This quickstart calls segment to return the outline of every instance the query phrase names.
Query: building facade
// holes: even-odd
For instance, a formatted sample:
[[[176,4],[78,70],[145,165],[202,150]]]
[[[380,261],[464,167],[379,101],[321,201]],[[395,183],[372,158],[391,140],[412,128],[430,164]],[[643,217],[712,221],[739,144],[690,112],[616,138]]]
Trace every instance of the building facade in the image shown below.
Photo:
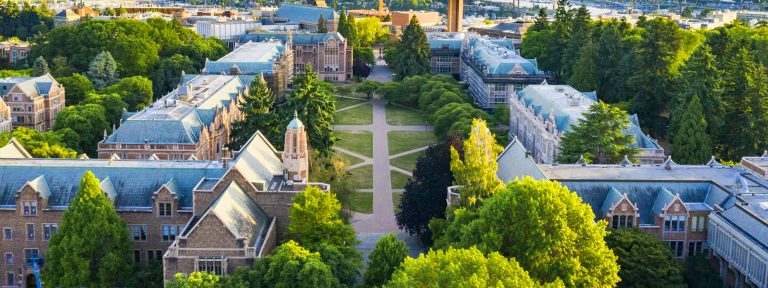
[[[315,32],[317,32],[317,25],[321,16],[326,22],[326,27],[329,32],[333,32],[337,31],[338,23],[338,15],[333,8],[303,5],[288,3],[281,3],[279,8],[272,19],[277,22],[284,21],[300,23],[300,28]]]
[[[234,44],[242,34],[246,34],[251,31],[258,30],[262,28],[261,22],[255,21],[228,21],[224,22],[214,21],[200,21],[196,23],[195,28],[196,33],[206,38],[215,37],[225,42],[230,49],[234,48]]]
[[[213,160],[231,156],[225,148],[229,142],[232,123],[243,118],[240,107],[244,94],[248,92],[247,87],[238,76],[216,75],[194,75],[188,80],[183,81],[179,87],[139,112],[124,112],[120,126],[98,144],[98,156],[102,159],[150,159],[173,160]]]
[[[532,21],[519,20],[521,21],[507,22],[503,22],[495,24],[484,26],[477,26],[468,28],[469,31],[477,33],[480,35],[487,36],[495,38],[507,38],[517,40],[522,40],[529,27],[533,25]]]
[[[518,51],[514,50],[513,42],[509,39],[492,39],[484,37],[471,38],[464,42],[461,55],[462,65],[461,79],[467,83],[469,93],[473,98],[478,106],[484,109],[492,109],[499,105],[507,105],[509,99],[514,92],[519,91],[529,85],[540,84],[551,78],[538,69],[537,61],[533,59],[526,59],[519,55]]]
[[[70,26],[79,24],[80,21],[87,18],[97,17],[100,14],[95,11],[81,2],[73,6],[72,8],[63,10],[54,16],[54,27],[56,28],[64,26]]]
[[[292,74],[298,74],[303,72],[307,64],[311,65],[313,72],[317,73],[319,79],[333,82],[344,81],[352,79],[353,67],[353,50],[352,45],[348,43],[346,39],[337,32],[329,33],[257,33],[247,34],[240,37],[240,42],[245,43],[250,41],[259,42],[277,40],[290,48],[289,50],[293,52],[292,59]]]
[[[278,101],[282,102],[284,98],[284,94],[292,79],[294,62],[294,55],[291,46],[274,39],[266,39],[263,41],[247,41],[242,44],[236,45],[235,50],[215,61],[206,60],[205,65],[201,72],[204,74],[215,75],[247,75],[251,77],[241,77],[247,86],[253,78],[260,74],[266,80],[272,92],[278,97]]]
[[[28,56],[31,51],[31,47],[28,42],[5,41],[0,43],[0,57],[4,63],[6,67],[28,67],[29,65]]]
[[[520,91],[514,92],[509,101],[510,121],[510,127],[509,134],[510,138],[517,138],[523,146],[531,152],[533,159],[539,163],[553,163],[559,154],[560,142],[564,133],[570,131],[573,125],[577,125],[579,121],[592,105],[597,103],[597,97],[595,92],[580,92],[568,85],[545,85],[530,85]],[[666,158],[663,148],[656,141],[645,135],[639,127],[637,116],[633,114],[630,118],[630,128],[624,130],[624,134],[633,135],[635,140],[633,146],[639,148],[639,153],[634,157],[644,164],[661,164]]]
[[[0,100],[0,133],[9,132],[11,132],[13,128],[12,124],[11,111],[10,107],[1,99]]]
[[[461,68],[462,64],[461,57],[462,46],[468,35],[464,33],[440,32],[427,32],[427,38],[430,48],[430,70],[432,74],[440,74],[451,75],[457,78],[459,78],[461,74]]]
[[[0,94],[2,94],[2,98],[11,111],[10,115],[13,127],[25,127],[41,131],[49,131],[54,125],[56,116],[65,106],[65,88],[61,85],[49,74],[37,77],[11,77],[0,79]]]
[[[163,263],[165,280],[172,280],[174,274],[206,271],[221,275],[231,273],[239,266],[252,264],[254,259],[268,254],[276,244],[276,240],[288,224],[288,212],[293,195],[309,186],[316,186],[328,192],[329,185],[306,182],[308,171],[294,169],[296,158],[283,159],[283,151],[276,151],[261,133],[257,132],[229,161],[200,160],[190,161],[95,159],[34,159],[12,140],[6,147],[0,148],[0,166],[6,173],[0,175],[0,182],[5,187],[0,193],[0,226],[3,230],[2,243],[3,257],[0,281],[2,287],[35,287],[33,262],[43,265],[49,241],[59,228],[62,213],[77,193],[80,181],[85,171],[90,171],[98,178],[102,192],[109,198],[119,215],[125,222],[133,243],[133,260],[142,265],[157,261]],[[290,135],[304,136],[302,123],[296,118],[297,123]],[[289,175],[307,175],[290,180]],[[304,150],[297,154],[306,155],[308,151]]]

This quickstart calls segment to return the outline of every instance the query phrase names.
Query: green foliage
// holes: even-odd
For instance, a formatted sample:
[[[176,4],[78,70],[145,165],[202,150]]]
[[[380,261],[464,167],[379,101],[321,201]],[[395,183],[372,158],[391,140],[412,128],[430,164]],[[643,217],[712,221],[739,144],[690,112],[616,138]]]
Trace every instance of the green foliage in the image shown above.
[[[686,259],[685,266],[685,270],[684,279],[689,288],[718,288],[723,286],[722,280],[720,279],[718,271],[714,268],[712,266],[704,253],[699,253]]]
[[[79,73],[75,73],[68,77],[62,77],[56,80],[65,88],[66,94],[65,93],[66,100],[67,105],[74,105],[78,104],[85,99],[87,95],[95,91],[95,88],[92,82],[86,77]]]
[[[459,134],[463,136],[469,135],[472,124],[472,119],[490,119],[490,116],[482,110],[476,108],[468,103],[450,103],[437,110],[431,118],[433,121],[433,131],[438,139],[443,139],[449,135],[454,134]]]
[[[744,156],[756,155],[766,146],[768,138],[768,126],[768,116],[766,110],[768,103],[768,81],[765,66],[755,62],[752,53],[745,48],[741,48],[726,64],[726,72],[723,80],[725,113],[724,118],[729,121],[728,129],[721,129],[724,159],[740,159]]]
[[[20,8],[17,1],[4,0],[0,2],[0,15],[4,16],[0,20],[0,33],[2,37],[8,38],[17,37],[23,39],[33,36],[38,36],[47,32],[49,28],[53,26],[53,16],[51,11],[36,5],[32,5],[28,2],[24,2]]]
[[[627,229],[612,230],[605,238],[606,243],[618,258],[618,263],[621,268],[618,274],[621,279],[618,287],[684,287],[683,282],[682,265],[673,256],[672,252],[665,243],[657,239],[653,235],[645,233],[635,228],[625,228]]]
[[[625,155],[632,161],[639,148],[634,146],[634,136],[622,132],[630,127],[630,123],[627,113],[620,109],[600,101],[590,107],[587,113],[583,114],[584,118],[579,120],[578,124],[571,127],[571,131],[566,132],[561,140],[561,151],[556,160],[561,163],[575,163],[582,156],[587,163],[608,164],[618,164]]]
[[[97,94],[94,93],[87,95],[85,100],[80,104],[84,105],[91,104],[96,104],[104,108],[104,116],[107,121],[108,127],[116,127],[120,124],[120,120],[123,112],[127,107],[127,104],[123,101],[121,96],[115,93],[109,94]]]
[[[117,65],[110,52],[104,51],[93,58],[89,65],[87,73],[88,77],[97,89],[101,89],[116,83],[118,79],[117,70]]]
[[[604,242],[606,221],[594,222],[595,216],[588,204],[583,204],[577,194],[570,191],[556,182],[534,180],[529,177],[510,183],[485,200],[477,210],[458,208],[453,211],[452,222],[437,235],[435,247],[468,247],[477,246],[479,250],[485,253],[498,252],[504,256],[516,259],[532,278],[545,283],[561,280],[567,287],[612,287],[619,281],[617,259]]]
[[[69,133],[74,133],[70,130],[64,131],[54,131],[40,132],[34,129],[23,127],[18,127],[10,132],[5,132],[0,134],[0,145],[4,145],[8,143],[11,138],[15,138],[34,158],[76,158],[78,154],[75,150],[68,148],[65,143],[64,138]]]
[[[483,202],[483,200],[492,195],[501,187],[503,183],[496,175],[498,164],[496,160],[503,147],[497,145],[495,139],[487,127],[485,120],[473,119],[472,124],[471,131],[468,138],[463,144],[464,153],[461,156],[456,148],[451,147],[451,159],[450,168],[455,180],[455,184],[461,186],[460,192],[463,205],[473,207]]]
[[[417,18],[413,16],[400,39],[392,49],[388,49],[385,54],[385,60],[394,73],[395,80],[401,80],[407,77],[417,75],[426,74],[430,73],[430,50],[426,35]]]
[[[316,150],[311,150],[312,156],[310,159],[310,182],[316,182],[327,183],[331,185],[338,200],[342,206],[341,215],[346,223],[352,215],[352,196],[355,191],[350,175],[347,169],[350,164],[344,157],[337,152],[327,156],[321,156]]]
[[[336,140],[331,126],[334,121],[335,109],[335,101],[331,92],[332,87],[328,84],[319,80],[317,74],[312,71],[311,65],[307,64],[304,71],[294,77],[293,84],[294,89],[289,94],[286,105],[281,106],[282,115],[291,115],[293,111],[297,111],[300,119],[303,121],[309,140],[309,145],[323,154],[329,153]]]
[[[171,288],[216,288],[220,287],[219,282],[220,278],[216,275],[205,272],[193,272],[187,276],[187,274],[177,273],[174,277],[174,281],[166,283],[166,287]]]
[[[707,162],[712,154],[712,147],[710,138],[706,131],[707,123],[704,117],[702,106],[698,96],[695,94],[688,104],[682,118],[679,130],[674,139],[674,153],[676,161],[682,164],[702,164]]]
[[[99,180],[88,170],[83,177],[76,197],[69,203],[69,207],[64,211],[58,233],[52,236],[46,255],[46,262],[43,268],[43,279],[46,285],[57,287],[119,287],[126,279],[124,275],[127,267],[132,267],[132,262],[130,257],[133,245],[130,239],[126,225],[116,212],[110,201],[100,189]]]
[[[108,93],[114,93],[119,94],[127,105],[127,111],[138,111],[151,104],[154,98],[152,81],[146,77],[140,76],[134,76],[132,77],[122,78],[115,84],[106,88],[103,92]]]
[[[599,87],[600,83],[599,72],[600,70],[597,66],[597,62],[600,57],[599,52],[599,46],[590,40],[585,45],[581,47],[578,58],[572,68],[572,73],[568,81],[570,85],[579,91],[596,91]]]
[[[283,136],[283,127],[281,119],[275,112],[275,106],[276,97],[268,88],[267,83],[260,74],[249,86],[249,93],[245,96],[240,108],[244,116],[243,120],[234,122],[232,127],[231,142],[227,145],[234,151],[239,150],[253,135],[255,131],[259,131],[265,135],[268,139],[278,139]]]
[[[96,156],[97,148],[97,143],[103,138],[103,134],[110,128],[105,115],[107,110],[102,106],[98,104],[86,104],[82,105],[68,106],[58,113],[56,119],[54,126],[54,130],[59,130],[70,129],[78,135],[78,139],[77,146],[73,148],[86,153],[91,156]]]
[[[13,77],[26,77],[31,76],[32,70],[33,69],[24,69],[20,70],[0,70],[0,78]]]
[[[317,25],[317,33],[327,33],[328,31],[326,22],[322,15],[320,15]]]
[[[540,287],[514,259],[509,259],[495,252],[489,253],[487,257],[475,247],[467,249],[459,249],[449,248],[445,250],[431,250],[427,255],[421,254],[418,259],[406,259],[401,268],[392,276],[392,280],[383,287],[473,287],[477,288],[484,287]]]
[[[153,84],[154,95],[161,96],[171,91],[179,84],[183,70],[186,73],[194,73],[197,71],[192,60],[188,57],[183,55],[175,54],[174,55],[163,59],[160,61],[156,70],[152,72],[150,78]]]
[[[369,261],[367,270],[364,276],[364,280],[366,285],[373,287],[381,286],[390,280],[391,276],[395,271],[408,256],[408,250],[404,242],[396,238],[394,234],[388,234],[378,240],[375,247],[369,256]]]
[[[355,92],[365,94],[367,99],[371,98],[373,93],[377,92],[380,87],[382,84],[381,83],[376,81],[367,80],[363,82],[356,88]]]
[[[376,17],[366,17],[356,21],[355,26],[356,32],[360,46],[363,47],[369,47],[374,44],[386,42],[388,39],[389,29],[383,26],[382,26],[380,18]],[[357,54],[354,55],[357,57]]]
[[[46,74],[50,73],[50,70],[48,64],[45,59],[41,56],[37,58],[36,58],[33,64],[32,72],[32,76],[36,77],[45,75]]]
[[[432,145],[426,149],[423,155],[417,159],[416,166],[413,172],[413,176],[407,182],[395,215],[398,227],[413,235],[418,235],[422,243],[430,244],[432,232],[429,228],[429,223],[432,218],[444,218],[446,206],[446,187],[453,185],[453,174],[450,169],[451,157],[451,148],[455,149],[459,155],[463,155],[463,143],[461,137],[457,135],[452,135],[440,143]]]

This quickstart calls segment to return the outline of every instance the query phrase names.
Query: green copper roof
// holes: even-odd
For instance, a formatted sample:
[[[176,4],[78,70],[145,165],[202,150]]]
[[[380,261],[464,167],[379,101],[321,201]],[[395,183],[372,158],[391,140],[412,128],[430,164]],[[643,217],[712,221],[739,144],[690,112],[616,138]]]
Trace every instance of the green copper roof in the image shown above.
[[[303,128],[304,126],[302,122],[298,119],[298,116],[296,111],[294,111],[294,118],[289,124],[287,127],[289,129],[296,129]]]

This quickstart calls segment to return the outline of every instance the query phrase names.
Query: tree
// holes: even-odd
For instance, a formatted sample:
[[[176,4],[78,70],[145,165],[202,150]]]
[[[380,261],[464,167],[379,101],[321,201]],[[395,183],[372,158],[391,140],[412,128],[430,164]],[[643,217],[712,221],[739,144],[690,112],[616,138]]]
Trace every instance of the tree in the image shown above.
[[[432,250],[426,255],[422,254],[416,259],[407,258],[399,270],[392,275],[392,280],[383,287],[473,287],[477,288],[484,287],[535,287],[539,286],[514,259],[508,259],[498,253],[489,253],[487,257],[475,247],[467,249],[459,249],[449,248],[445,250]]]
[[[377,287],[382,285],[389,281],[393,273],[408,256],[408,250],[404,242],[396,238],[394,234],[388,234],[378,240],[375,247],[369,256],[368,268],[364,276],[365,284],[371,287]]]
[[[65,88],[66,94],[66,100],[67,104],[72,105],[78,104],[85,99],[87,95],[95,91],[93,83],[86,77],[79,73],[75,73],[68,77],[61,77],[56,80]]]
[[[619,283],[617,258],[605,244],[606,222],[602,220],[595,222],[595,216],[588,204],[582,203],[580,197],[558,183],[546,180],[538,181],[526,176],[526,178],[509,183],[483,202],[476,212],[464,207],[454,210],[452,223],[438,235],[435,247],[468,247],[477,246],[479,250],[485,253],[499,252],[503,256],[516,259],[532,278],[545,283],[562,280],[566,287],[611,287]],[[465,154],[468,148],[465,143]]]
[[[548,29],[549,25],[549,23],[547,17],[548,17],[547,13],[546,8],[540,8],[538,11],[538,15],[536,19],[534,20],[534,24],[526,31],[529,32],[533,32],[544,31]]]
[[[121,117],[123,112],[127,108],[127,104],[123,101],[121,96],[115,93],[107,94],[100,94],[92,93],[87,95],[85,100],[81,102],[84,105],[91,104],[95,104],[99,105],[104,108],[105,114],[105,118],[107,121],[108,127],[110,128],[119,126]]]
[[[359,43],[361,47],[369,47],[376,43],[382,43],[388,40],[389,30],[383,26],[382,26],[380,18],[376,17],[366,17],[362,18],[355,23],[356,34],[358,38]]]
[[[342,6],[341,12],[339,15],[339,17],[337,25],[337,32],[348,40],[347,35],[349,35],[349,28],[350,28],[347,24],[347,17],[346,8]],[[347,42],[351,44],[353,42]]]
[[[577,125],[571,126],[571,130],[565,132],[560,142],[561,151],[556,160],[562,163],[575,163],[581,157],[589,163],[606,164],[615,164],[620,162],[625,155],[632,160],[639,149],[634,146],[635,140],[633,135],[623,133],[626,129],[630,128],[630,122],[627,113],[620,109],[600,101],[590,107],[580,120]]]
[[[386,61],[393,69],[395,80],[400,80],[410,76],[430,73],[430,50],[426,35],[417,18],[413,15],[400,40],[392,51],[388,51]]]
[[[356,24],[356,19],[354,15],[352,14],[347,14],[346,27],[347,34],[343,36],[347,39],[348,43],[351,43],[353,47],[360,47],[360,39],[358,38]]]
[[[179,83],[181,78],[182,72],[191,73],[195,73],[197,70],[189,57],[183,55],[175,54],[172,57],[165,58],[160,61],[157,69],[151,74],[150,78],[153,84],[154,95],[160,97],[173,90]]]
[[[30,154],[33,158],[76,158],[78,154],[75,150],[68,148],[63,138],[70,132],[75,133],[67,129],[69,131],[54,131],[40,132],[34,129],[23,127],[16,127],[12,132],[5,132],[0,134],[0,145],[6,145],[12,137],[17,140]],[[79,137],[75,134],[75,138]]]
[[[306,128],[310,146],[317,150],[322,154],[328,153],[335,143],[336,139],[331,126],[334,121],[335,107],[335,101],[328,85],[318,79],[317,74],[312,71],[311,65],[307,64],[303,72],[296,76],[293,81],[293,85],[294,89],[290,92],[287,105],[281,106],[290,110],[284,110],[283,115],[290,115],[293,111],[297,111],[300,119],[304,122]]]
[[[317,25],[317,33],[326,33],[328,32],[326,20],[324,19],[322,15],[320,15]]]
[[[433,124],[433,132],[438,139],[445,139],[448,135],[455,134],[466,136],[470,133],[473,119],[490,119],[490,117],[485,111],[475,108],[469,103],[450,103],[437,110],[431,117]]]
[[[104,51],[94,57],[89,66],[87,74],[89,78],[94,84],[94,86],[98,89],[104,88],[117,82],[118,77],[117,72],[117,65],[110,52]]]
[[[174,277],[174,281],[166,283],[166,287],[171,288],[216,288],[221,287],[219,284],[219,276],[206,272],[193,272],[188,275],[187,274],[177,273]]]
[[[755,61],[752,53],[743,47],[739,52],[728,61],[726,65],[723,87],[724,87],[724,100],[725,112],[724,119],[728,119],[728,129],[721,129],[722,136],[720,138],[723,144],[724,159],[740,159],[745,156],[755,155],[765,148],[768,135],[766,128],[761,125],[767,125],[766,103],[768,95],[768,81],[765,67]]]
[[[607,245],[618,256],[618,263],[621,268],[618,273],[620,278],[619,287],[684,287],[683,280],[683,271],[681,263],[676,260],[667,245],[653,236],[634,228],[611,230],[605,240]]]
[[[451,147],[457,150],[460,156],[464,151],[461,136],[453,135],[438,144],[431,145],[416,161],[416,167],[413,171],[413,175],[405,185],[405,189],[398,205],[398,211],[395,215],[397,226],[412,235],[416,234],[423,243],[431,244],[432,232],[429,228],[429,221],[433,218],[445,218],[445,188],[453,184],[453,174],[451,170]]]
[[[367,80],[363,82],[356,88],[355,92],[365,94],[367,99],[371,99],[373,93],[374,93],[378,90],[381,85],[380,82],[368,80]]]
[[[495,139],[488,128],[484,120],[476,119],[472,119],[472,129],[467,140],[464,141],[463,146],[464,152],[462,157],[456,148],[451,147],[451,161],[450,168],[455,180],[455,184],[461,186],[460,192],[463,205],[474,206],[494,193],[501,187],[503,183],[496,175],[496,171],[498,167],[496,159],[503,148],[496,144]]]
[[[133,245],[130,239],[126,225],[117,213],[110,201],[100,189],[99,180],[88,170],[84,175],[79,187],[77,195],[69,204],[68,208],[64,210],[58,232],[52,236],[46,255],[43,277],[46,285],[57,287],[119,287],[126,277],[123,277],[126,267],[131,267],[132,262],[130,257]]]
[[[146,77],[140,76],[134,76],[132,77],[123,78],[115,84],[106,88],[104,92],[109,93],[114,93],[119,94],[127,105],[127,111],[138,111],[151,104],[154,98],[152,81]]]
[[[703,252],[686,258],[685,267],[685,273],[684,278],[687,285],[692,288],[716,288],[723,287],[722,279],[718,276],[719,274],[717,270],[712,267],[707,257]]]
[[[56,119],[54,126],[54,130],[62,130],[68,128],[75,132],[79,137],[79,151],[85,152],[90,156],[96,156],[97,149],[97,143],[102,139],[104,134],[110,127],[105,116],[106,112],[105,108],[98,104],[85,104],[83,105],[68,106],[58,113]]]
[[[595,91],[599,88],[600,80],[598,73],[599,69],[596,62],[599,57],[600,57],[597,45],[590,40],[585,45],[581,47],[578,58],[574,64],[571,75],[568,81],[569,84],[579,91]]]
[[[347,222],[354,212],[352,202],[352,197],[355,192],[354,185],[351,180],[348,170],[350,163],[340,152],[335,152],[327,156],[321,156],[316,150],[311,150],[310,165],[310,182],[315,182],[328,183],[332,187],[337,199],[342,206],[341,216]]]
[[[712,155],[712,146],[710,138],[706,131],[707,123],[704,118],[702,106],[698,96],[694,95],[690,102],[688,103],[687,108],[683,116],[679,131],[674,138],[674,149],[675,159],[678,163],[685,164],[699,164],[706,163]]]
[[[48,64],[45,59],[41,56],[36,58],[33,64],[33,69],[32,76],[36,77],[45,75],[46,74],[50,73],[50,70]]]
[[[249,87],[249,93],[245,95],[242,103],[240,109],[244,116],[243,120],[237,121],[233,123],[230,139],[229,148],[235,151],[239,150],[253,135],[255,131],[259,131],[265,135],[268,139],[277,139],[284,136],[283,131],[282,123],[274,108],[276,97],[269,89],[267,84],[262,75],[258,75],[251,83]]]

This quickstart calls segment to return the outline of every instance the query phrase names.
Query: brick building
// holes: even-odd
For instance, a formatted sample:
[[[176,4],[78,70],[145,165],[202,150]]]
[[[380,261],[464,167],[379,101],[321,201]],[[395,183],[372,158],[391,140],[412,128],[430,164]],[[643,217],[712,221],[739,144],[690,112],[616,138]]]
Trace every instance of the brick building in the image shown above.
[[[242,44],[237,45],[234,50],[221,58],[215,61],[206,60],[202,73],[214,75],[248,75],[251,77],[240,77],[247,86],[255,75],[262,75],[267,82],[271,90],[279,98],[278,101],[282,102],[286,88],[290,82],[293,75],[294,56],[291,45],[287,45],[276,40],[269,39],[264,41],[247,41]]]
[[[4,63],[3,64],[4,67],[28,67],[29,65],[28,56],[31,51],[31,47],[28,42],[22,41],[4,41],[0,43],[0,57]]]
[[[247,91],[247,87],[238,76],[214,75],[191,75],[188,79],[184,79],[179,87],[139,112],[124,112],[120,126],[98,144],[98,157],[104,159],[110,158],[131,159],[192,160],[192,159],[207,160],[221,159],[228,156],[225,147],[229,142],[232,123],[243,118],[239,108],[243,96]]]
[[[101,181],[100,186],[126,224],[134,243],[133,257],[136,262],[146,265],[151,261],[163,261],[165,280],[171,280],[175,273],[190,273],[196,271],[208,271],[221,275],[233,272],[236,267],[251,264],[253,259],[269,253],[288,222],[288,208],[294,195],[310,185],[329,190],[328,184],[306,182],[309,171],[295,168],[303,166],[296,163],[308,160],[306,146],[298,146],[296,152],[289,150],[292,157],[283,157],[284,153],[276,150],[258,131],[231,159],[190,161],[86,159],[34,159],[19,145],[10,144],[0,149],[0,167],[5,173],[0,174],[0,226],[3,230],[0,246],[3,256],[0,272],[0,287],[30,287],[36,284],[31,265],[34,260],[43,265],[48,242],[58,229],[62,213],[77,192],[80,180],[86,171],[91,171]],[[298,119],[294,119],[288,130],[287,137],[305,137],[304,128]],[[306,177],[288,177],[301,174]]]
[[[467,37],[467,33],[441,32],[427,32],[427,38],[430,48],[430,69],[432,74],[442,74],[451,75],[457,78],[460,78],[462,62],[461,57],[462,46]]]
[[[25,127],[42,131],[46,131],[52,129],[56,116],[65,106],[65,88],[61,85],[49,74],[46,74],[38,77],[11,77],[0,79],[0,95],[9,108],[10,106],[12,123],[13,127]]]
[[[314,72],[318,73],[318,78],[322,80],[335,82],[349,80],[352,78],[353,68],[353,48],[342,35],[336,32],[329,33],[253,33],[240,36],[240,43],[246,43],[250,41],[257,42],[277,40],[286,45],[293,54],[293,74],[301,73],[307,64],[311,64]]]

